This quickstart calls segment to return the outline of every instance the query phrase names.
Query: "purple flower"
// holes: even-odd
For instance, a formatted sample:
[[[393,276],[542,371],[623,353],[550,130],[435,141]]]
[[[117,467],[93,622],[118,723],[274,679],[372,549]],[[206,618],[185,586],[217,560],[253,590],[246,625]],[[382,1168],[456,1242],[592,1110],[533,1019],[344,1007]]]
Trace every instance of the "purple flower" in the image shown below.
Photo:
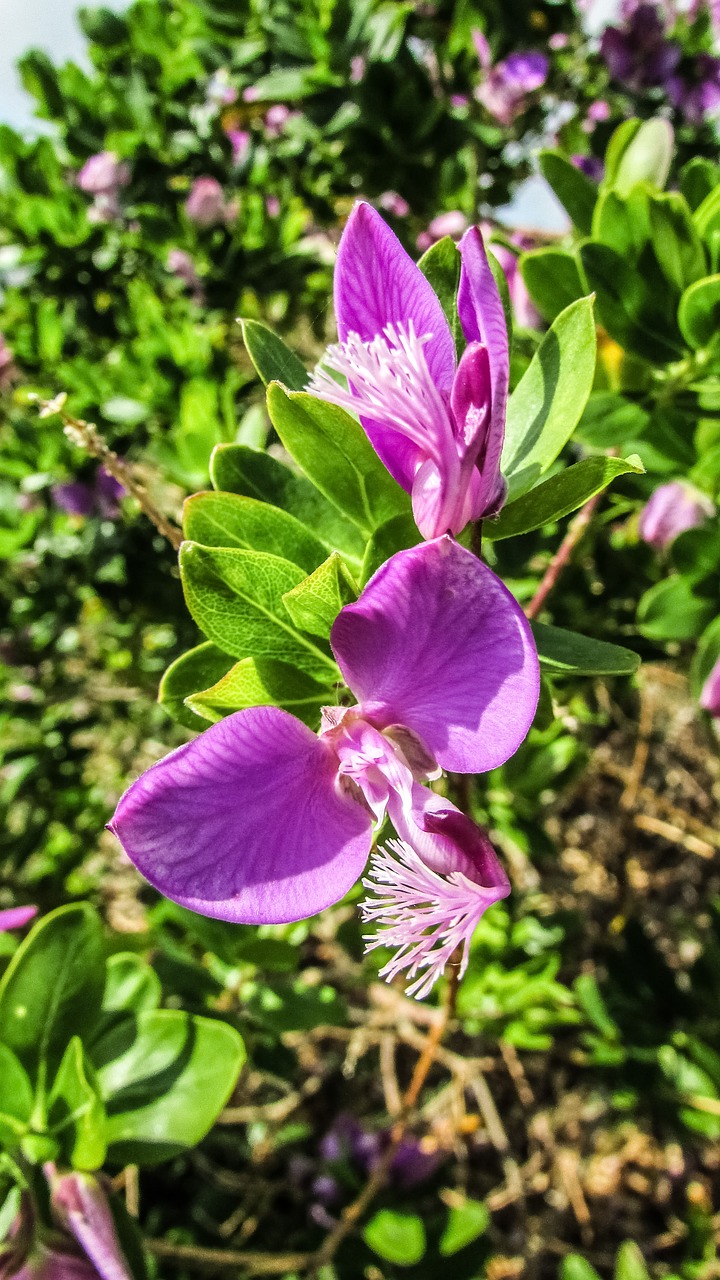
[[[279,216],[281,209],[281,203],[279,198],[275,195],[268,195],[265,199],[265,206],[267,214],[270,218],[275,218]]]
[[[79,172],[77,179],[77,184],[84,193],[96,195],[115,193],[130,183],[130,167],[124,162],[120,162],[115,152],[105,151],[90,157]]]
[[[0,932],[4,932],[23,927],[37,915],[38,909],[35,905],[28,905],[18,907],[0,910]]]
[[[366,59],[361,55],[356,55],[351,59],[350,70],[350,82],[354,84],[360,83],[364,78],[366,70]]]
[[[44,1168],[50,1185],[50,1207],[55,1226],[51,1231],[38,1223],[38,1216],[28,1195],[23,1197],[18,1218],[11,1231],[9,1249],[0,1255],[0,1277],[4,1280],[70,1280],[132,1280],[131,1272],[122,1253],[105,1193],[96,1178],[81,1173],[57,1174],[50,1164]]]
[[[493,242],[490,246],[492,252],[501,266],[507,280],[508,290],[516,324],[522,328],[536,329],[542,326],[542,318],[532,301],[518,266],[518,255],[505,245]],[[520,249],[532,247],[530,242],[519,234],[513,234],[512,239]],[[483,227],[483,234],[489,237],[493,230],[488,225],[487,230]]]
[[[341,1112],[320,1143],[320,1155],[327,1162],[333,1164],[349,1161],[360,1167],[365,1174],[371,1174],[380,1162],[391,1140],[391,1130],[367,1130],[353,1116]],[[390,1181],[406,1190],[427,1180],[446,1158],[447,1153],[432,1137],[418,1138],[412,1134],[407,1134],[398,1147],[390,1167]]]
[[[417,238],[417,247],[423,252],[430,248],[436,242],[446,236],[459,239],[468,228],[468,219],[460,210],[451,210],[436,216],[430,223],[424,232],[420,233]]]
[[[263,706],[235,712],[151,768],[123,796],[110,826],[137,867],[156,888],[185,907],[210,916],[245,923],[282,923],[307,917],[340,900],[362,873],[373,841],[373,826],[387,817],[427,871],[427,883],[419,884],[419,870],[400,853],[393,885],[384,883],[393,845],[370,875],[397,912],[398,942],[411,899],[417,908],[407,927],[409,946],[396,968],[407,968],[428,989],[445,964],[444,936],[451,931],[467,957],[470,933],[485,908],[509,892],[509,884],[486,835],[448,801],[421,784],[444,769],[475,773],[495,768],[516,751],[531,725],[539,692],[539,666],[531,631],[518,605],[496,575],[447,535],[394,555],[373,577],[356,603],[343,607],[332,628],[331,644],[343,677],[358,704],[324,708],[319,736],[279,707]],[[420,894],[434,915],[424,942],[415,937]],[[389,922],[394,908],[384,904],[381,924]]]
[[[277,138],[283,133],[287,124],[290,120],[298,117],[300,113],[291,111],[285,104],[275,104],[267,110],[264,119],[264,124],[267,135],[271,138]]]
[[[458,534],[469,521],[496,514],[505,499],[505,483],[500,473],[509,373],[508,338],[501,300],[486,256],[480,230],[468,229],[459,246],[462,258],[458,302],[460,320],[468,344],[458,364],[451,330],[430,284],[377,212],[363,202],[354,208],[341,239],[335,274],[334,299],[340,343],[331,347],[308,387],[314,394],[357,413],[377,454],[401,486],[411,493],[415,520],[424,538],[434,538],[447,531]],[[334,379],[332,370],[348,378],[347,390]]]
[[[221,184],[213,177],[205,176],[196,179],[193,183],[185,205],[187,216],[198,226],[209,227],[226,221],[228,216],[228,207]]]
[[[233,164],[236,166],[242,165],[247,157],[250,148],[251,140],[251,135],[247,130],[237,129],[229,127],[224,130],[227,137],[231,144]]]
[[[379,196],[378,203],[382,209],[394,216],[402,219],[410,214],[410,207],[407,201],[395,191],[386,191]]]
[[[658,486],[640,514],[639,529],[641,538],[659,551],[666,549],[682,532],[695,527],[714,514],[715,508],[710,499],[685,481],[674,481]]]
[[[3,334],[0,332],[0,390],[4,390],[11,384],[15,374],[15,368],[13,352],[7,344]]]
[[[167,269],[178,277],[188,287],[196,301],[201,302],[204,295],[203,286],[192,258],[186,251],[179,249],[171,249],[168,254],[167,263]]]
[[[715,718],[720,718],[720,656],[713,667],[703,686],[700,698],[700,706]]]
[[[701,54],[695,59],[694,78],[690,80],[679,74],[670,77],[667,83],[668,96],[676,109],[682,113],[689,124],[701,125],[707,117],[716,115],[720,109],[720,59],[707,54]]]
[[[73,481],[52,486],[51,493],[55,504],[68,515],[85,518],[96,513],[103,519],[116,519],[120,510],[119,502],[125,491],[122,485],[101,466],[97,470],[94,480],[90,483],[79,481]]]
[[[601,159],[592,155],[578,154],[572,154],[571,159],[572,163],[582,172],[593,181],[597,182],[601,182],[604,172],[604,164]]]
[[[527,109],[529,94],[538,89],[546,82],[550,62],[545,54],[535,51],[517,51],[493,66],[490,47],[482,32],[474,30],[473,38],[483,77],[475,92],[475,96],[498,123],[508,126]]]
[[[676,68],[681,57],[680,45],[667,39],[664,26],[656,5],[648,3],[640,3],[625,12],[625,21],[622,27],[608,26],[602,35],[600,50],[612,77],[629,88],[636,91],[664,83]]]

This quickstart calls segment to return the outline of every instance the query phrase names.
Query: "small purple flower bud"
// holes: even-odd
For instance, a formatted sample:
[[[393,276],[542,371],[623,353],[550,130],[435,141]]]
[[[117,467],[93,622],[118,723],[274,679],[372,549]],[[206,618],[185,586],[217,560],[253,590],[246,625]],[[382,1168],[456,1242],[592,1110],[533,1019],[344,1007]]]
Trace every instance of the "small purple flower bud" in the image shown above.
[[[275,219],[280,214],[281,208],[281,203],[278,197],[274,195],[268,195],[265,200],[265,206],[268,216]]]
[[[167,264],[167,269],[178,277],[193,293],[199,299],[202,295],[202,285],[192,258],[186,251],[179,249],[173,249],[168,253]]]
[[[121,483],[101,466],[97,472],[95,482],[95,501],[99,516],[104,519],[116,519],[120,511],[120,501],[126,491]]]
[[[315,1178],[312,1183],[310,1189],[310,1193],[314,1200],[328,1207],[338,1203],[341,1198],[341,1187],[337,1180],[329,1174],[323,1174]]]
[[[52,1210],[58,1222],[81,1248],[92,1268],[88,1273],[103,1280],[132,1280],[128,1266],[123,1256],[116,1233],[112,1216],[105,1194],[98,1180],[86,1174],[76,1173],[58,1175],[50,1172]],[[64,1273],[58,1271],[58,1278]]]
[[[706,680],[700,696],[700,706],[714,718],[720,718],[720,657],[719,657]]]
[[[611,111],[609,103],[604,100],[598,100],[590,104],[587,114],[589,119],[597,123],[606,121],[610,118]]]
[[[640,515],[639,530],[641,538],[659,551],[663,551],[682,533],[699,525],[715,513],[714,504],[702,493],[685,481],[673,481],[660,486],[652,495]]]
[[[571,158],[572,163],[582,172],[593,181],[601,182],[604,172],[604,165],[602,160],[592,155],[574,154]]]
[[[569,36],[561,32],[552,34],[548,41],[549,48],[554,51],[559,51],[567,47],[569,43]]]
[[[51,495],[56,505],[67,514],[73,516],[86,517],[90,515],[94,506],[94,496],[91,486],[81,481],[72,481],[52,486]]]
[[[227,137],[231,144],[233,164],[238,167],[244,163],[249,152],[251,141],[251,134],[246,130],[230,128],[226,128],[225,131]]]
[[[77,176],[77,186],[86,193],[95,195],[115,193],[130,182],[130,167],[124,162],[120,162],[115,152],[105,151],[91,156],[86,162]]]
[[[209,227],[225,221],[227,209],[223,190],[219,182],[214,177],[204,176],[194,181],[185,204],[185,208],[188,218],[198,226]]]
[[[452,94],[450,98],[450,103],[453,108],[459,110],[464,110],[469,106],[470,100],[468,96],[463,94]]]
[[[276,137],[280,136],[284,129],[286,124],[292,113],[286,105],[278,103],[270,107],[266,113],[264,119],[264,124],[267,132],[270,137]]]
[[[4,910],[0,910],[0,932],[5,932],[23,927],[37,915],[38,910],[37,906],[31,905],[27,905]]]
[[[407,201],[395,191],[386,191],[379,196],[378,203],[381,208],[398,218],[405,218],[410,212],[410,207]]]
[[[446,236],[450,236],[455,239],[459,239],[468,227],[468,221],[465,215],[459,210],[453,210],[436,216],[427,227],[426,231],[420,233],[417,239],[418,248],[424,251],[436,242]]]
[[[258,100],[260,96],[260,90],[255,86],[247,86],[242,93],[242,100],[247,103],[252,103]]]
[[[417,1186],[431,1177],[447,1157],[447,1152],[438,1146],[434,1139],[430,1137],[418,1139],[411,1135],[407,1135],[400,1144],[393,1159],[390,1171],[391,1181],[400,1188],[407,1189]]]
[[[351,83],[356,84],[362,81],[365,75],[366,67],[366,61],[364,57],[360,55],[356,55],[351,59],[350,70],[350,79]]]

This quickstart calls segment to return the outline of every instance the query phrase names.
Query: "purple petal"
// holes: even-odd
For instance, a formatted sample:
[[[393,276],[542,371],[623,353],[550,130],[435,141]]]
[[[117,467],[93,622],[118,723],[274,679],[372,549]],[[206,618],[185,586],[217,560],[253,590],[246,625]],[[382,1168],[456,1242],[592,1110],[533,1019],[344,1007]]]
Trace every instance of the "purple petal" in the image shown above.
[[[700,706],[715,718],[720,718],[720,656],[713,667],[703,686],[700,698]]]
[[[371,820],[367,810],[335,789],[337,762],[327,745],[290,714],[273,707],[256,707],[228,716],[148,770],[125,794],[110,825],[130,858],[153,886],[182,905],[206,915],[243,923],[283,923],[307,917],[342,898],[361,873],[371,845]]]
[[[357,602],[342,609],[334,624],[330,640],[345,679],[362,706],[363,715],[379,727],[401,723],[418,734],[440,766],[460,772],[482,772],[498,766],[513,754],[527,734],[535,712],[539,690],[539,667],[536,649],[527,621],[514,598],[492,571],[447,535],[394,555],[371,579]]]
[[[73,1173],[53,1178],[51,1199],[52,1207],[60,1222],[72,1235],[96,1268],[96,1274],[103,1280],[132,1280],[131,1273],[122,1253],[117,1237],[111,1212],[105,1194],[96,1179],[79,1173]],[[59,1270],[59,1276],[65,1273]]]
[[[376,210],[364,202],[359,202],[353,209],[343,233],[338,252],[334,282],[335,310],[340,341],[345,341],[349,332],[356,332],[365,341],[372,341],[389,323],[407,325],[411,320],[418,335],[432,334],[424,349],[431,375],[439,388],[450,388],[456,364],[454,341],[438,299],[425,277]]]
[[[471,227],[459,243],[462,262],[458,299],[458,312],[467,343],[483,343],[488,351],[492,393],[492,433],[499,438],[500,450],[502,446],[509,381],[509,352],[507,326],[501,298],[488,261],[481,233],[477,227]]]
[[[27,905],[0,911],[0,932],[4,932],[18,928],[22,928],[37,915],[38,910],[37,906],[31,905]]]
[[[500,471],[500,463],[504,438],[504,416],[499,416],[493,411],[489,357],[486,346],[473,342],[466,349],[462,356],[452,391],[451,404],[459,438],[458,442],[463,463],[463,488],[466,494],[464,507],[456,524],[447,526],[454,531],[460,531],[469,520],[497,513],[504,497],[505,487]]]

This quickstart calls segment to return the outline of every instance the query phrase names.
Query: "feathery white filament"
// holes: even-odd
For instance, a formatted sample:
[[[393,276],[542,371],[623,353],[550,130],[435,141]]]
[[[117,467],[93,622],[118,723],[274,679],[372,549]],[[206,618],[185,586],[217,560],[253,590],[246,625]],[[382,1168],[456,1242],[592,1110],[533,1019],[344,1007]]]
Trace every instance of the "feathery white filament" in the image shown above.
[[[423,348],[433,335],[417,336],[411,320],[407,326],[390,324],[370,342],[364,342],[357,333],[351,332],[344,343],[331,345],[310,380],[307,390],[325,400],[396,430],[417,445],[425,455],[440,464],[443,457],[443,446],[454,439],[454,430],[449,408],[431,376]],[[332,370],[347,379],[347,388],[338,383],[328,370]]]
[[[364,887],[379,896],[368,897],[361,903],[362,921],[376,921],[380,927],[377,933],[365,936],[367,952],[379,946],[398,947],[397,951],[380,971],[380,976],[390,981],[405,969],[407,978],[414,979],[406,993],[423,999],[443,972],[449,959],[458,948],[462,949],[460,976],[464,974],[468,963],[470,942],[477,924],[495,896],[457,870],[444,877],[429,868],[409,845],[399,840],[389,840],[387,848],[380,847],[371,857],[368,877],[363,880]]]

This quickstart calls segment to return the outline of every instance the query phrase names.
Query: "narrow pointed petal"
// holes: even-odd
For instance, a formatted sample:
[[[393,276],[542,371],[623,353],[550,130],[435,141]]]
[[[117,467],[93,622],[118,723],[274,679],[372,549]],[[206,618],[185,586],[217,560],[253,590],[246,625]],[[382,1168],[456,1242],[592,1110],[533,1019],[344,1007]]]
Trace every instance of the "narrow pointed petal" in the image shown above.
[[[54,1211],[63,1226],[70,1232],[94,1266],[97,1276],[104,1280],[132,1280],[130,1269],[123,1256],[117,1236],[111,1211],[104,1193],[97,1180],[81,1173],[56,1176],[52,1181],[51,1205]],[[58,1275],[64,1275],[64,1271],[58,1271]]]
[[[362,706],[362,714],[379,727],[400,722],[417,734],[441,767],[460,772],[482,772],[498,766],[514,753],[528,732],[535,713],[539,691],[539,662],[530,627],[517,603],[494,573],[447,535],[395,555],[378,570],[356,603],[344,607],[334,623],[330,640],[346,682]]]
[[[0,933],[18,928],[22,928],[37,915],[38,911],[37,907],[33,905],[26,905],[0,911]]]
[[[507,327],[501,298],[488,261],[481,233],[477,227],[471,227],[465,234],[459,244],[462,261],[458,300],[458,312],[467,343],[481,342],[486,346],[489,356],[492,393],[492,430],[499,434],[502,449],[509,380],[509,349]]]
[[[124,794],[110,827],[142,874],[167,897],[202,914],[243,923],[282,923],[308,917],[342,898],[361,873],[371,845],[371,819],[364,807],[336,790],[337,761],[330,747],[290,714],[273,707],[256,707],[228,716],[148,770]]]
[[[458,439],[458,448],[462,459],[461,502],[457,502],[456,523],[448,527],[454,532],[460,532],[470,520],[497,513],[504,499],[505,485],[500,472],[500,463],[504,438],[504,419],[499,419],[494,411],[491,374],[488,349],[480,343],[471,343],[463,354],[452,390],[451,403]]]
[[[438,299],[427,280],[379,214],[367,203],[356,204],[345,227],[339,247],[334,280],[335,310],[340,340],[345,341],[350,332],[355,332],[365,341],[371,341],[390,324],[406,324],[412,320],[418,335],[432,334],[425,348],[427,363],[434,381],[439,388],[450,388],[456,364],[454,341]]]

